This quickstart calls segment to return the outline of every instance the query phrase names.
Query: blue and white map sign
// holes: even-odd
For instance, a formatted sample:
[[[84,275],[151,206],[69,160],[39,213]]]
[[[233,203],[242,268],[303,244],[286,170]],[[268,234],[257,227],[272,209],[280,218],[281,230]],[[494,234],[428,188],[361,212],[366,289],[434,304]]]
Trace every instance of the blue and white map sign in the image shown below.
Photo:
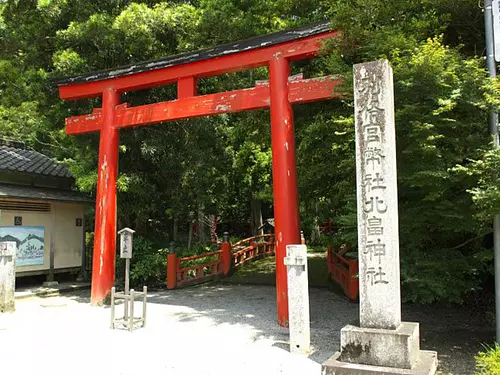
[[[17,247],[16,258],[16,267],[22,266],[43,265],[44,263],[44,226],[9,226],[7,227],[0,227],[0,242],[10,241],[8,242],[16,242]]]

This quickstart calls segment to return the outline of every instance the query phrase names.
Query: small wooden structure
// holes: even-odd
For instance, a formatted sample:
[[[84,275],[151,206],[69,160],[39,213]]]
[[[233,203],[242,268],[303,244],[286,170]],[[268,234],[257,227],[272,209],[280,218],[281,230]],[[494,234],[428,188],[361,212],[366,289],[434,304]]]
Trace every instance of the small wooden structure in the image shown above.
[[[116,292],[115,286],[111,288],[111,329],[114,329],[118,325],[125,326],[129,331],[133,331],[138,324],[145,328],[146,321],[147,291],[147,286],[143,286],[143,292],[137,292],[133,289],[129,290],[129,279],[130,259],[132,258],[133,238],[133,234],[135,231],[129,228],[124,228],[117,233],[120,235],[120,257],[126,261],[125,278],[125,287],[124,292]],[[142,317],[136,318],[134,312],[135,297],[143,297],[143,308]],[[122,318],[115,318],[116,299],[124,299],[124,314]]]
[[[111,294],[111,329],[115,329],[120,324],[130,331],[133,331],[137,325],[144,327],[146,326],[147,298],[147,286],[143,286],[143,292],[136,292],[132,288],[129,294],[122,292],[116,292],[114,287],[112,287]],[[134,305],[136,297],[142,297],[143,302],[142,317],[135,317]],[[124,316],[120,318],[115,318],[116,302],[117,299],[124,299]]]

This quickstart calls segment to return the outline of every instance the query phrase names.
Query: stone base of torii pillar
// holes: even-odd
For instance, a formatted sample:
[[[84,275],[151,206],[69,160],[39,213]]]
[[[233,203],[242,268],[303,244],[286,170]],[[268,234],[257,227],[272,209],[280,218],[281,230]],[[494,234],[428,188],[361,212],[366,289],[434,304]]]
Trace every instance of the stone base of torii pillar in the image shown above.
[[[420,351],[419,323],[401,322],[401,307],[397,183],[393,77],[391,68],[387,60],[354,65],[354,88],[355,110],[358,245],[360,295],[360,312],[359,327],[348,325],[341,329],[341,351],[335,354],[322,365],[322,375],[403,374],[434,375],[437,369],[437,352]]]

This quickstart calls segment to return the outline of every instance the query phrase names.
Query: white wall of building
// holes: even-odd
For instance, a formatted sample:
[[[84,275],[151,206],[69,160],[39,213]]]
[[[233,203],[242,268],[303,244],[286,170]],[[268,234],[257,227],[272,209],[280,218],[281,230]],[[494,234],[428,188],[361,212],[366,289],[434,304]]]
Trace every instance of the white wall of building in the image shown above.
[[[22,217],[22,226],[40,226],[44,227],[44,254],[43,265],[38,265],[16,266],[16,273],[20,275],[25,272],[42,271],[48,271],[50,268],[50,249],[54,245],[54,269],[77,268],[81,266],[82,262],[82,249],[84,237],[84,227],[76,225],[77,218],[83,219],[84,215],[84,204],[62,203],[51,203],[51,212],[45,212],[24,211],[8,210],[1,210],[0,217],[0,226],[14,226],[14,217],[18,216]]]

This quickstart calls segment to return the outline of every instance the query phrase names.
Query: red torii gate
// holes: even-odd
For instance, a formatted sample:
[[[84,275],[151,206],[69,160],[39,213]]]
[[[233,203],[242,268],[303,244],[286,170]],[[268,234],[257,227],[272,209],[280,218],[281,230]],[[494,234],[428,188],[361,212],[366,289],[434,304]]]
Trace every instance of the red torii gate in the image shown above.
[[[287,274],[283,259],[286,254],[286,245],[300,243],[300,236],[293,113],[291,104],[309,102],[338,97],[333,88],[341,81],[333,76],[308,79],[290,79],[289,60],[307,59],[317,55],[324,40],[336,36],[338,32],[330,30],[329,23],[323,22],[317,24],[200,51],[187,53],[105,71],[57,79],[61,99],[72,100],[102,96],[102,109],[94,109],[92,114],[66,118],[66,134],[78,134],[99,131],[100,137],[91,300],[94,305],[104,300],[114,284],[116,247],[116,189],[119,137],[119,130],[130,127],[210,115],[270,107],[271,119],[272,157],[276,247],[276,275],[278,319],[281,326],[288,326]],[[263,66],[269,66],[269,81],[251,88],[206,95],[197,95],[197,79],[250,69]],[[120,93],[138,90],[173,83],[177,84],[178,100],[131,107],[125,103],[120,104]]]

